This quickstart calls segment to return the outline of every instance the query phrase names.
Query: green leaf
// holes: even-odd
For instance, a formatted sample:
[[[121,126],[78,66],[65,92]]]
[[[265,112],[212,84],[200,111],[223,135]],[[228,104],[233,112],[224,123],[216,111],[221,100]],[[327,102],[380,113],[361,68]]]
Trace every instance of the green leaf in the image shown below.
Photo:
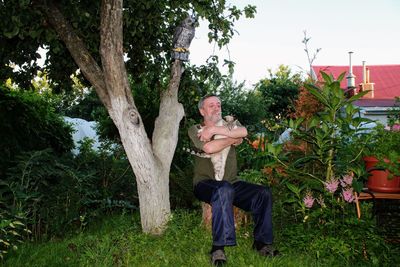
[[[319,123],[319,118],[314,116],[314,118],[313,116],[309,124],[309,128],[311,128],[316,127]]]
[[[0,239],[0,243],[2,243],[6,246],[8,246],[6,247],[10,246],[10,243],[2,239]]]
[[[326,73],[322,71],[321,72],[320,71],[321,75],[325,82],[329,84],[333,82],[332,76],[331,76]]]
[[[350,104],[351,103],[359,99],[364,96],[370,92],[370,90],[366,90],[366,91],[359,92],[359,93],[351,97],[347,100]]]
[[[288,189],[297,195],[299,195],[301,191],[300,188],[290,183],[287,183],[286,185]]]
[[[338,77],[337,79],[340,83],[342,81],[345,76],[346,72],[342,72]]]
[[[8,31],[5,31],[3,32],[6,37],[11,39],[12,38],[17,35],[18,35],[19,31],[19,28],[17,26],[13,26],[15,27],[10,31],[6,32]]]

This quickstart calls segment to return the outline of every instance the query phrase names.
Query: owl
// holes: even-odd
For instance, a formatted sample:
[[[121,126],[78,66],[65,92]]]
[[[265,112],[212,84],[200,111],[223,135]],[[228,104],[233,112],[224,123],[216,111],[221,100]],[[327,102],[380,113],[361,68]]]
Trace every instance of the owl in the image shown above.
[[[183,61],[187,61],[189,56],[189,49],[191,42],[195,35],[195,25],[197,21],[195,15],[188,15],[176,29],[173,38],[173,45],[172,58],[177,59]]]

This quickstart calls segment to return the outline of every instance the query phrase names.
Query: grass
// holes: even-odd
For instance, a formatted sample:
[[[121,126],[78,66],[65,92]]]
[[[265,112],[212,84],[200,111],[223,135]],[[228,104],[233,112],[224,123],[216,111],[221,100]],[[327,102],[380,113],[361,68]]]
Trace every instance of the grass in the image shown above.
[[[138,214],[130,215],[116,215],[105,218],[100,222],[92,225],[85,231],[76,235],[71,235],[62,239],[55,239],[41,243],[26,243],[20,246],[18,250],[11,253],[3,264],[12,267],[25,266],[54,266],[58,267],[67,266],[133,266],[137,267],[162,266],[210,266],[208,254],[211,246],[211,233],[201,226],[201,213],[196,211],[179,210],[174,212],[172,219],[167,230],[163,236],[157,237],[147,235],[141,232],[140,221]],[[394,266],[394,262],[400,263],[394,259],[389,259],[387,263],[377,260],[368,262],[352,261],[345,261],[337,254],[318,259],[315,254],[307,251],[306,246],[299,241],[299,245],[295,248],[290,244],[295,244],[291,238],[298,238],[305,233],[296,233],[300,236],[283,235],[280,230],[276,235],[276,246],[282,251],[282,256],[273,259],[261,257],[251,249],[252,240],[251,236],[252,226],[243,227],[237,231],[237,238],[238,246],[225,248],[228,259],[228,266],[283,266],[287,267],[310,266]]]

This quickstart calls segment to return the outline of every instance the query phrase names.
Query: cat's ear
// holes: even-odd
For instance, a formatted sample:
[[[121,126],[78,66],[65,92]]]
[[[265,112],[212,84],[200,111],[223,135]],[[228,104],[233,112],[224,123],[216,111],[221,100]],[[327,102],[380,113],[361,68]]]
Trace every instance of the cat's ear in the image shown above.
[[[234,116],[230,115],[228,115],[224,117],[227,122],[231,122],[234,121]]]

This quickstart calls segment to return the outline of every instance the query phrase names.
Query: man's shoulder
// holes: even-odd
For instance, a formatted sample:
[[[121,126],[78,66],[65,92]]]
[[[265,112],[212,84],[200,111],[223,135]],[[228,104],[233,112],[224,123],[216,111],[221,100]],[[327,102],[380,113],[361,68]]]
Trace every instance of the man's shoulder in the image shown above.
[[[202,127],[201,126],[200,124],[195,124],[191,126],[190,126],[188,130],[189,135],[195,133],[197,134],[198,130]]]

